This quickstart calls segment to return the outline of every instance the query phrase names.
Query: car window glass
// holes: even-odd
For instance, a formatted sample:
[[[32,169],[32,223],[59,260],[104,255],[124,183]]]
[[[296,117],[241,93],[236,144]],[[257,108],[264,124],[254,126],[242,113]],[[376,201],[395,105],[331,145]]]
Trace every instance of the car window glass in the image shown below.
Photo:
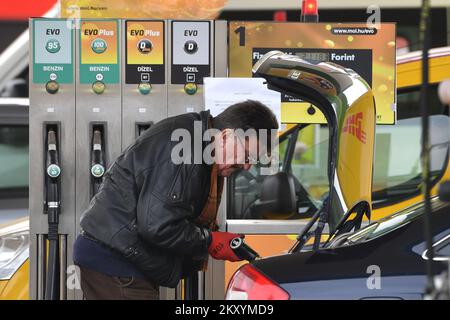
[[[436,255],[448,257],[450,257],[450,242],[448,242],[446,243],[438,248],[437,250],[436,248]]]
[[[328,178],[328,150],[329,132],[328,125],[312,124],[299,131],[294,150],[290,171],[296,179],[307,192],[311,199],[321,205],[323,198],[329,191]]]
[[[0,192],[12,189],[21,188],[28,188],[28,166],[29,162],[28,149],[28,126],[0,125]]]
[[[295,126],[280,138],[279,147],[279,170],[287,172],[293,177],[298,206],[297,211],[283,217],[282,219],[297,219],[310,217],[321,206],[328,191],[327,165],[328,161],[328,137],[329,131],[327,125],[311,124]],[[265,176],[261,174],[261,168],[255,164],[248,172],[240,172],[231,177],[230,192],[228,207],[228,219],[268,219],[274,215],[260,216],[256,217],[250,214],[251,209],[258,199]]]
[[[376,130],[375,156],[373,182],[373,204],[374,208],[404,200],[420,193],[420,187],[422,171],[420,156],[421,150],[421,129],[420,106],[420,96],[419,87],[411,90],[398,94],[398,123],[394,125],[378,125]],[[437,99],[436,86],[431,89],[430,109],[430,143],[432,147],[430,155],[430,164],[431,178],[435,183],[447,165],[448,148],[450,121],[445,109]]]

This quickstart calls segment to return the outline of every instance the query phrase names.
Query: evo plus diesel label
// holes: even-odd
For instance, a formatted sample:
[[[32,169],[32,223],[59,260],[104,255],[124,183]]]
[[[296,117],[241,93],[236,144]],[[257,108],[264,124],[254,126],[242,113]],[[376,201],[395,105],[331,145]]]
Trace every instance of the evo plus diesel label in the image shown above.
[[[73,24],[72,20],[50,19],[41,20],[39,19],[33,19],[33,82],[36,83],[46,83],[50,81],[56,81],[59,83],[73,83]]]
[[[80,39],[80,83],[87,84],[99,81],[106,83],[114,84],[119,83],[119,22],[116,20],[82,20],[81,22],[79,35]]]
[[[211,76],[210,39],[210,21],[172,21],[172,35],[171,39],[172,51],[171,84],[185,84],[190,83],[199,84],[203,84],[203,78]]]
[[[141,83],[160,84],[165,84],[165,74],[164,57],[165,49],[164,44],[165,40],[164,29],[164,21],[147,21],[129,20],[125,22],[126,24],[126,57],[125,80],[127,84],[137,84]]]

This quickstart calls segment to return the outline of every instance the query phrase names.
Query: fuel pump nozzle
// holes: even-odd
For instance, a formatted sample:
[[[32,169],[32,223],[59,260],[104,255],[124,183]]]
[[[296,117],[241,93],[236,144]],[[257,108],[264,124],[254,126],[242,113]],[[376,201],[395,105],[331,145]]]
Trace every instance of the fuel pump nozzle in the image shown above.
[[[58,154],[57,149],[57,143],[56,134],[54,130],[53,129],[49,129],[47,133],[47,157],[46,161],[47,171],[47,175],[52,181],[58,178],[60,174],[61,170],[60,170]]]
[[[230,247],[236,255],[237,256],[241,259],[251,262],[260,257],[258,253],[245,243],[244,239],[240,237],[236,237],[230,241]]]
[[[59,298],[59,233],[58,229],[60,209],[59,178],[61,171],[59,163],[59,157],[57,147],[57,142],[56,133],[53,129],[49,129],[47,133],[46,172],[46,192],[45,207],[48,218],[48,234],[49,250],[47,268],[47,277],[45,291],[45,300],[55,300]]]
[[[103,148],[102,133],[101,129],[94,129],[92,141],[91,158],[91,172],[93,180],[93,195],[95,195],[98,191],[102,182],[105,171],[105,165]]]

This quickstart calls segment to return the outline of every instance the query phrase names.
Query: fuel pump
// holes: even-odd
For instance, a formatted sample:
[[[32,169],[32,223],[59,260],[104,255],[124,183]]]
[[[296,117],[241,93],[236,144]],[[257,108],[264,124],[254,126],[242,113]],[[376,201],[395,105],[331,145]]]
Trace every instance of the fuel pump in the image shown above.
[[[118,157],[122,149],[122,92],[121,88],[122,76],[121,70],[122,54],[122,44],[121,21],[114,19],[81,19],[77,29],[75,57],[77,64],[75,75],[76,84],[75,107],[75,130],[76,140],[75,167],[75,180],[76,184],[75,193],[75,217],[74,222],[76,235],[80,234],[80,226],[79,222],[84,211],[89,207],[91,200],[99,190],[109,161]],[[75,293],[75,299],[83,299],[81,290]]]
[[[73,269],[72,250],[74,241],[79,233],[79,222],[92,197],[98,192],[109,160],[115,158],[151,125],[169,116],[203,109],[203,76],[227,76],[227,23],[223,21],[178,21],[156,20],[83,19],[78,20],[32,18],[30,22],[30,102],[30,165],[30,229],[30,298],[35,299],[82,299],[82,291],[77,287],[66,287],[67,279],[79,271]],[[196,295],[202,297],[202,291],[212,292],[213,287],[203,279],[212,275],[197,274]],[[160,287],[162,299],[173,299],[180,296],[181,290]],[[60,175],[61,167],[65,175]]]
[[[59,179],[61,171],[59,163],[59,157],[57,145],[57,137],[55,129],[52,127],[47,130],[46,157],[46,188],[45,207],[44,207],[48,217],[48,241],[49,249],[47,267],[47,272],[45,292],[45,300],[55,300],[59,299],[59,230],[58,232],[59,225],[60,203]]]
[[[29,92],[29,158],[33,160],[29,162],[29,210],[30,224],[29,295],[30,299],[74,299],[77,291],[77,286],[66,287],[67,279],[77,271],[73,269],[72,251],[73,243],[76,236],[75,198],[76,194],[75,173],[76,138],[75,103],[76,92],[75,81],[75,21],[71,19],[32,18],[29,22],[30,31]]]

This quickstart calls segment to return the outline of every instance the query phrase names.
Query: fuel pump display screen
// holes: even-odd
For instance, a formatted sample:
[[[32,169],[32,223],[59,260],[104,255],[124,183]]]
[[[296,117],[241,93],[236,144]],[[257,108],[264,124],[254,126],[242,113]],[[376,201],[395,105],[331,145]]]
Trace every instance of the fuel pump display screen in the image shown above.
[[[354,70],[371,86],[376,101],[377,119],[377,124],[394,124],[396,120],[396,28],[395,23],[381,23],[378,28],[370,28],[364,23],[313,23],[267,22],[237,22],[229,22],[229,77],[252,77],[252,66],[262,55],[272,50],[277,50],[296,55],[310,62],[332,62]],[[282,122],[290,122],[291,117],[296,117],[294,122],[313,123],[324,123],[324,118],[319,119],[317,113],[311,114],[307,112],[310,105],[297,99],[282,94]]]
[[[149,21],[127,20],[126,25],[126,84],[133,84],[145,83],[156,84],[165,84],[165,79],[164,55],[165,51],[164,42],[165,38],[164,31],[164,21]]]

